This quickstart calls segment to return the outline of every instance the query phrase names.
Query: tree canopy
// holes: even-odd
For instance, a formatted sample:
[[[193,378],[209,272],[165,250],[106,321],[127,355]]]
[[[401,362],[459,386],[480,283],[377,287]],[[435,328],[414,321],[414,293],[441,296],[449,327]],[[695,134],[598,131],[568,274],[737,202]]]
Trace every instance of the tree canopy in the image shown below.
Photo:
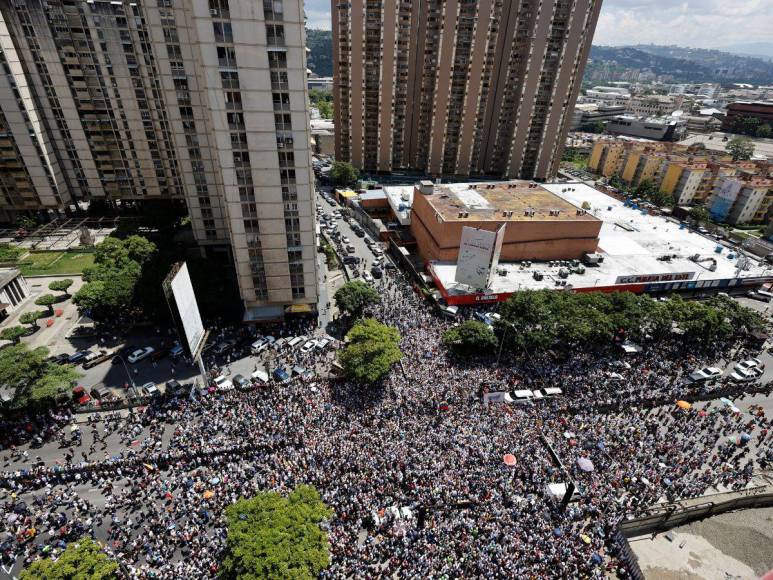
[[[701,224],[708,222],[710,218],[709,212],[706,207],[702,206],[695,206],[689,210],[689,217],[695,221],[696,223]]]
[[[445,344],[462,354],[488,354],[492,352],[496,349],[498,343],[497,338],[492,328],[485,323],[474,320],[468,320],[459,325],[452,328],[443,333],[443,340]]]
[[[138,284],[145,264],[149,262],[157,251],[156,245],[141,236],[133,235],[122,240],[117,238],[107,238],[95,248],[95,265],[85,270],[83,277],[86,282],[73,297],[81,312],[90,311],[92,318],[108,318],[123,312],[133,304]]]
[[[29,349],[27,345],[21,343],[6,347],[0,351],[0,385],[15,389],[12,407],[19,408],[31,405],[42,405],[53,402],[59,394],[68,392],[80,375],[72,365],[60,365],[46,361],[48,350],[43,347]]]
[[[118,569],[118,564],[107,556],[91,538],[85,537],[74,543],[70,543],[57,559],[45,558],[34,562],[21,572],[20,576],[21,580],[111,580],[119,578]]]
[[[322,501],[316,488],[306,485],[298,485],[287,498],[274,491],[262,492],[249,499],[242,499],[226,508],[228,530],[225,553],[220,570],[222,578],[243,580],[260,579],[310,579],[318,577],[319,573],[329,565],[330,560],[327,534],[320,528],[320,523],[334,514]]]
[[[359,172],[351,163],[340,161],[336,161],[331,165],[330,177],[336,185],[353,185],[359,177]]]
[[[53,304],[57,303],[57,298],[51,294],[42,294],[35,300],[35,304],[39,306],[46,306],[49,310],[49,314],[53,314]]]
[[[626,292],[602,293],[574,293],[543,290],[518,292],[512,295],[500,310],[503,320],[512,325],[514,332],[507,332],[506,342],[517,349],[544,350],[557,346],[569,349],[603,348],[612,344],[614,339],[626,338],[636,341],[659,340],[672,338],[692,344],[698,348],[707,347],[717,341],[723,341],[764,327],[764,321],[759,314],[726,297],[717,297],[702,301],[686,301],[677,295],[664,302],[657,301],[646,295],[637,295]]]
[[[37,327],[37,320],[47,315],[46,311],[30,311],[22,314],[19,318],[19,323],[30,325],[33,330]]]
[[[749,138],[736,137],[727,142],[726,149],[732,156],[734,161],[743,160],[749,160],[753,155],[755,150],[754,145]]]
[[[68,278],[66,279],[56,280],[51,282],[48,287],[50,290],[55,291],[63,292],[67,296],[69,296],[68,289],[73,285],[74,281]]]
[[[347,346],[339,352],[339,361],[347,376],[363,383],[374,383],[386,376],[394,365],[402,359],[402,353],[399,348],[400,334],[397,329],[380,323],[374,319],[369,318],[357,322],[347,334]]]
[[[3,328],[0,332],[0,339],[13,341],[14,343],[18,343],[20,338],[28,333],[28,329],[21,326],[12,326]]]
[[[355,280],[346,283],[336,291],[334,298],[339,309],[355,316],[359,315],[366,306],[377,303],[379,298],[378,292],[370,285],[360,280]]]

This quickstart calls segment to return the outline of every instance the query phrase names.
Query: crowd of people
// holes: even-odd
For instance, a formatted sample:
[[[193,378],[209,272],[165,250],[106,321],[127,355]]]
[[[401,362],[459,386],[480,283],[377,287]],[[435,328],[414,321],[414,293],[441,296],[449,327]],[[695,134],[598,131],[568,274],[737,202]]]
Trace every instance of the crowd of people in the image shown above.
[[[769,418],[757,409],[715,401],[683,409],[673,403],[693,391],[681,379],[684,372],[708,361],[699,354],[683,352],[677,344],[660,345],[623,361],[612,355],[584,354],[560,362],[552,355],[505,357],[497,367],[491,359],[460,360],[442,345],[441,334],[454,321],[437,316],[411,287],[395,275],[377,282],[382,301],[367,313],[399,329],[404,358],[382,385],[372,388],[325,376],[247,391],[232,391],[207,398],[171,398],[129,414],[115,414],[72,431],[66,412],[27,423],[1,425],[4,468],[0,480],[0,549],[4,565],[47,556],[87,533],[99,539],[127,576],[142,578],[204,578],[216,575],[227,532],[223,511],[228,504],[262,490],[288,492],[301,483],[313,484],[336,515],[327,523],[332,561],[321,577],[516,577],[627,577],[629,572],[614,533],[622,519],[642,514],[654,504],[744,487],[773,461]],[[561,387],[564,395],[526,405],[483,404],[483,392],[550,385]],[[66,451],[58,464],[43,460],[19,445],[33,433]],[[277,364],[330,367],[330,354],[272,354]],[[548,492],[549,485],[575,483],[578,489],[567,506]],[[695,393],[708,400],[723,387],[719,383]]]

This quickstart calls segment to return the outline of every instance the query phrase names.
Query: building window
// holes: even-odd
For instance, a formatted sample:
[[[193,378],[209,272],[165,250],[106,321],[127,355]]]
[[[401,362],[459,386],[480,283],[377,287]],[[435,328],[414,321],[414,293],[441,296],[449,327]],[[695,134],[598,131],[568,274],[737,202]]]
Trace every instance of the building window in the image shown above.
[[[231,17],[230,16],[228,0],[209,0],[209,7],[211,16],[219,18],[223,18],[227,19]]]
[[[224,43],[233,44],[232,26],[230,22],[213,22],[213,26],[215,41],[219,43]]]
[[[232,47],[217,46],[217,50],[218,62],[220,67],[231,68],[236,68],[237,66],[235,53],[235,49]]]

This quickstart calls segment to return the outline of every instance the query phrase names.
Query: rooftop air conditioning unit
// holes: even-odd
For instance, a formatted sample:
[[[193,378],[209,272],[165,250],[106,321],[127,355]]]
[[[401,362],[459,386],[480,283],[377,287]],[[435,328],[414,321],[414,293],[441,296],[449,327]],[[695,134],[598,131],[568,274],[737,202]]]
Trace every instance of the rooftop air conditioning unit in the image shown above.
[[[463,218],[464,216],[464,212],[458,212],[458,218]]]

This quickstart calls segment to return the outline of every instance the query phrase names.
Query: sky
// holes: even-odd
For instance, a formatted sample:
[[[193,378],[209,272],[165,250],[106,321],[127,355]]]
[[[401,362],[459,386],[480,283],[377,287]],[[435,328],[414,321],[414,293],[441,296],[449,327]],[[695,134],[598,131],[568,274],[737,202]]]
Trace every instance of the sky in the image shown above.
[[[721,48],[726,46],[756,42],[773,42],[773,0],[604,0],[593,44],[612,45],[627,45],[643,43],[670,44],[700,48]],[[309,28],[330,29],[330,0],[304,0]]]

